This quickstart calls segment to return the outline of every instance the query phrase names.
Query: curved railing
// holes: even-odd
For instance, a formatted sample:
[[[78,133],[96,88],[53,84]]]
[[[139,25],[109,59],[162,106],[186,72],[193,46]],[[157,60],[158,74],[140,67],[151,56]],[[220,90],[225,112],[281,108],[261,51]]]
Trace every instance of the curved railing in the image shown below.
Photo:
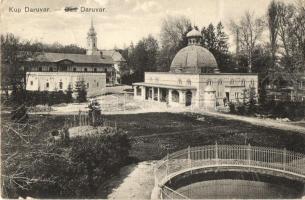
[[[262,147],[255,147],[248,145],[218,145],[213,145],[198,147],[191,147],[169,154],[158,163],[155,165],[155,185],[161,198],[171,198],[182,199],[186,197],[173,190],[165,185],[170,179],[184,172],[202,168],[225,166],[232,167],[248,167],[275,171],[299,177],[305,179],[305,156],[304,154],[292,152],[285,149],[278,149]]]

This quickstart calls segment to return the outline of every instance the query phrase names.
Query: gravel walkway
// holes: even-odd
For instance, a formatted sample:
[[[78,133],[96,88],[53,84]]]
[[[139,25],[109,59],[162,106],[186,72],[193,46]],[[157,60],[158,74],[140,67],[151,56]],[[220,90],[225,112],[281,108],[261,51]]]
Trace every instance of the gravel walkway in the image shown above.
[[[247,122],[255,125],[273,128],[282,130],[293,131],[305,134],[305,127],[299,126],[300,125],[289,124],[289,122],[283,122],[272,119],[264,119],[252,117],[241,116],[229,114],[220,113],[203,111],[204,112],[197,112],[202,114],[217,117],[221,117],[223,118],[237,120]]]
[[[109,182],[111,183],[110,187],[112,187],[112,191],[110,193],[107,197],[107,199],[150,199],[152,190],[154,186],[154,177],[153,168],[155,161],[145,161],[137,164],[133,164],[122,168],[119,175],[112,178]]]

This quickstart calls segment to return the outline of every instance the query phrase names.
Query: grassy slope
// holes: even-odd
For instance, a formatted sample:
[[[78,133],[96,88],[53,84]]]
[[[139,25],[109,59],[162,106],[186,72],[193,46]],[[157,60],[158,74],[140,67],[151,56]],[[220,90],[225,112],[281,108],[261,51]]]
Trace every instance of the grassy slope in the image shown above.
[[[128,131],[129,136],[142,136],[133,139],[132,155],[142,160],[159,159],[166,155],[167,152],[172,152],[189,146],[195,146],[213,144],[217,141],[220,144],[249,144],[259,146],[266,146],[280,148],[286,147],[289,150],[305,153],[305,135],[300,134],[289,131],[282,131],[269,128],[255,126],[248,123],[237,121],[211,117],[204,116],[204,122],[196,119],[202,117],[198,114],[192,114],[188,113],[184,114],[160,113],[148,113],[146,114],[124,115],[116,115],[106,116],[107,119],[116,121],[119,127]]]
[[[131,155],[141,160],[146,160],[159,159],[165,156],[167,152],[172,152],[189,146],[194,146],[215,144],[216,140],[220,144],[249,144],[259,146],[266,146],[280,148],[286,147],[289,150],[305,153],[305,135],[300,134],[290,131],[282,131],[269,128],[255,126],[245,122],[205,116],[187,113],[183,114],[167,113],[147,113],[143,114],[117,115],[108,115],[104,117],[109,121],[116,121],[118,127],[126,131],[132,138],[132,146]],[[32,124],[38,123],[45,119],[41,136],[45,138],[52,130],[60,128],[64,125],[65,118],[72,118],[69,116],[31,115]],[[2,115],[2,123],[4,123],[8,117],[7,115]],[[196,119],[204,117],[202,121]]]

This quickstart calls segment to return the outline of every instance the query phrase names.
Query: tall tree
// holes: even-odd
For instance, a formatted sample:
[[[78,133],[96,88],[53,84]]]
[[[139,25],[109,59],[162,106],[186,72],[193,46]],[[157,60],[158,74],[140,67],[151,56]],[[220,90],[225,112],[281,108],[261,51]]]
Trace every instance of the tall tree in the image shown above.
[[[284,50],[283,55],[281,59],[281,63],[283,66],[286,72],[291,73],[296,73],[304,70],[305,60],[305,52],[304,48],[305,44],[305,30],[304,26],[305,22],[304,3],[303,1],[299,1],[299,3],[295,5],[293,4],[287,4],[280,2],[278,6],[279,18],[279,29],[280,47]]]
[[[157,58],[159,49],[158,42],[153,36],[149,35],[148,37],[144,38],[137,43],[135,47],[130,47],[130,50],[128,54],[128,58],[127,60],[133,71],[133,73],[132,77],[128,77],[131,78],[133,82],[134,81],[143,81],[144,79],[144,72],[149,71],[156,71],[157,69]]]
[[[208,28],[204,27],[202,28],[201,32],[203,36],[203,46],[213,53],[214,56],[217,62],[221,72],[231,72],[233,69],[234,64],[233,63],[231,57],[228,52],[228,38],[227,34],[223,30],[224,28],[221,22],[219,22],[216,27],[212,24],[209,24]]]
[[[84,80],[79,80],[81,81],[77,81],[75,84],[75,91],[74,91],[77,95],[77,97],[76,98],[79,103],[86,102],[87,100],[87,86],[85,84]]]
[[[11,99],[14,103],[21,104],[24,102],[26,96],[25,91],[25,87],[27,66],[23,64],[27,60],[32,58],[38,54],[37,52],[41,51],[42,47],[42,43],[31,43],[28,41],[23,41],[19,38],[10,33],[5,34],[1,36],[1,84],[3,89],[7,91],[12,89],[12,99]]]
[[[292,49],[294,45],[295,41],[294,42],[292,30],[293,24],[294,7],[291,5],[287,5],[283,2],[279,2],[278,6],[279,22],[279,32],[278,32],[280,40],[280,47],[284,50],[283,57],[281,60],[281,64],[287,69],[291,68],[290,69],[289,71],[293,71],[292,66]]]
[[[174,16],[167,16],[162,22],[160,34],[160,41],[162,49],[158,61],[160,68],[161,71],[168,71],[171,62],[174,57],[179,50],[187,45],[187,40],[186,35],[192,28],[190,20],[184,16],[172,17]]]
[[[279,28],[279,12],[278,8],[279,4],[274,0],[269,4],[269,5],[267,13],[268,23],[269,34],[270,46],[272,58],[272,65],[271,67],[273,71],[275,70],[276,60],[276,54],[278,47],[277,41]]]
[[[257,44],[261,37],[262,33],[264,29],[264,22],[262,18],[258,18],[254,16],[254,13],[246,12],[238,22],[231,21],[231,31],[235,34],[238,29],[239,35],[239,41],[241,45],[241,50],[247,55],[248,63],[248,72],[252,72],[253,53]]]

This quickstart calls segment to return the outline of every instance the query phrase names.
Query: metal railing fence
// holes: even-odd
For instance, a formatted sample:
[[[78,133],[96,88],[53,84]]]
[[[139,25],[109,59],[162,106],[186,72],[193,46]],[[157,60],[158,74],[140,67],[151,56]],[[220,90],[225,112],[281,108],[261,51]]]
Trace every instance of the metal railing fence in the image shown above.
[[[264,147],[257,147],[249,145],[218,145],[217,143],[214,145],[195,147],[191,147],[169,154],[158,163],[155,168],[155,186],[161,188],[161,197],[168,198],[176,198],[180,199],[185,196],[175,191],[170,193],[172,190],[164,185],[168,180],[181,172],[191,170],[196,168],[214,166],[246,166],[254,168],[260,168],[278,171],[299,176],[305,178],[305,155],[300,153],[289,151],[285,149],[279,149]]]

